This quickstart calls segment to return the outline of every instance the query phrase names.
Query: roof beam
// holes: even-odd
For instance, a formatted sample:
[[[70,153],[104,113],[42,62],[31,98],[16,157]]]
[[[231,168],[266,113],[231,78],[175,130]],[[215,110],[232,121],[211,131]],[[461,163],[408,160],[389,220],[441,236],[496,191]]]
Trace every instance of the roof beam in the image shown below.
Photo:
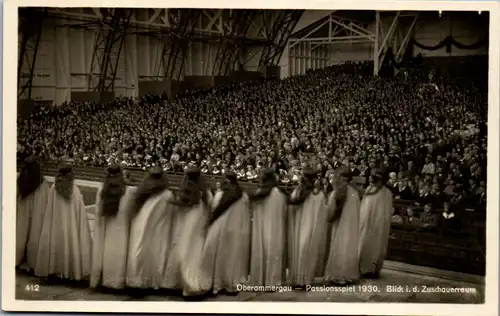
[[[291,48],[300,42],[305,40],[311,35],[320,29],[329,22],[329,20],[325,20],[324,22],[319,25],[302,37],[300,38],[291,38],[290,41],[294,43],[290,45],[290,49]]]
[[[344,22],[333,17],[331,19],[332,23],[333,23],[347,30],[349,30],[354,33],[371,40],[374,40],[374,36],[372,35],[363,28],[359,26],[354,27],[352,26],[356,24],[351,21],[349,24],[344,23]]]
[[[398,49],[395,57],[397,63],[401,62],[401,60],[410,40],[410,39],[413,34],[415,28],[416,22],[418,19],[419,13],[417,12],[414,16],[411,24],[407,32],[406,33],[404,38]]]
[[[375,34],[358,23],[347,19],[341,19],[331,13],[327,18],[327,19],[312,29],[305,35],[299,38],[291,38],[289,48],[292,48],[301,42],[305,42],[324,45],[324,44],[343,43],[369,43],[375,41]],[[328,37],[316,37],[310,36],[325,27],[325,25],[328,25]]]

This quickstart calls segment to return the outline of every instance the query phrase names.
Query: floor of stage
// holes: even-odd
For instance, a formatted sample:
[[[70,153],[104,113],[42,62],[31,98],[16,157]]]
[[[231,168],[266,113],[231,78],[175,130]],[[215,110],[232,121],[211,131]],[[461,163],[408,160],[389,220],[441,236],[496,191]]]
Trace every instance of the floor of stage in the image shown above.
[[[355,290],[344,293],[336,292],[324,292],[301,291],[265,293],[261,292],[241,292],[237,295],[220,295],[204,299],[207,301],[283,301],[292,302],[296,301],[307,302],[382,302],[461,303],[478,304],[484,302],[484,284],[457,281],[388,269],[384,269],[379,280],[363,280]],[[126,291],[98,291],[87,288],[85,284],[44,284],[36,277],[17,272],[16,277],[16,299],[21,300],[94,301],[184,301],[183,297],[174,293],[151,291],[132,294]],[[438,286],[442,289],[457,288],[469,289],[468,293],[429,293],[430,288],[435,290]],[[370,285],[378,287],[379,293],[366,292]],[[389,287],[402,286],[399,292],[389,291]],[[364,294],[362,290],[363,286],[366,286]],[[416,286],[418,292],[413,291]],[[474,293],[469,292],[472,288]]]

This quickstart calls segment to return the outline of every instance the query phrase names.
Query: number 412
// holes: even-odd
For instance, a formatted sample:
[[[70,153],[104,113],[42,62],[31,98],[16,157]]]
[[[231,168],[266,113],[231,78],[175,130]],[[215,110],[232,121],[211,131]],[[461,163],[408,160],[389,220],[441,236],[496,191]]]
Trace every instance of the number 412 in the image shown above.
[[[25,291],[30,292],[39,292],[40,288],[39,290],[39,285],[35,284],[33,285],[26,285],[25,287]]]

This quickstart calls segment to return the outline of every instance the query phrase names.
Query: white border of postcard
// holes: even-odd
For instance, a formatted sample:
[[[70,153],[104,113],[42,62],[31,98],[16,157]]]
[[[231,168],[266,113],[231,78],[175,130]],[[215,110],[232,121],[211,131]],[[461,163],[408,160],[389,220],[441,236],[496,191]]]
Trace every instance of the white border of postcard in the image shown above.
[[[285,0],[258,0],[237,2],[233,0],[185,0],[181,1],[169,0],[89,0],[85,1],[31,0],[5,0],[4,5],[4,29],[3,118],[3,169],[2,290],[2,309],[8,311],[99,312],[206,313],[257,313],[280,314],[365,314],[380,315],[384,314],[401,315],[498,315],[498,209],[499,176],[498,172],[499,152],[499,34],[500,18],[499,11],[500,3],[492,1],[485,2],[477,1],[375,1]],[[15,78],[17,61],[17,9],[22,6],[105,7],[167,7],[196,8],[289,9],[346,10],[359,9],[369,10],[490,11],[488,126],[487,210],[487,239],[485,291],[485,304],[476,305],[454,304],[380,303],[325,303],[255,302],[111,302],[101,301],[23,301],[15,299],[15,217],[16,149],[16,82]]]

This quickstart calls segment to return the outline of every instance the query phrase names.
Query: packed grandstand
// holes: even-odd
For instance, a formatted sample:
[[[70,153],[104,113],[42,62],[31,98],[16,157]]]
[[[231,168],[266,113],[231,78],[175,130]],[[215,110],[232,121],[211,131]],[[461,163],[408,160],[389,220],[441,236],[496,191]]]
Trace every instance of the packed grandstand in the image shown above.
[[[129,168],[143,169],[160,164],[166,171],[181,172],[190,165],[198,165],[205,174],[220,175],[229,170],[236,171],[240,180],[254,180],[262,167],[273,167],[282,184],[294,184],[299,181],[302,168],[309,164],[318,174],[318,181],[326,191],[331,190],[330,181],[334,170],[340,166],[348,166],[354,176],[368,179],[370,168],[383,167],[388,173],[388,183],[397,198],[440,207],[446,201],[457,207],[486,207],[486,129],[487,91],[478,77],[487,72],[487,65],[482,59],[474,58],[458,58],[458,67],[440,66],[437,61],[417,64],[406,68],[393,78],[370,77],[370,63],[351,63],[334,66],[281,80],[264,80],[181,93],[173,101],[157,94],[135,99],[120,98],[110,104],[82,103],[72,102],[55,107],[37,109],[29,119],[18,119],[18,160],[33,154],[52,162],[69,162],[79,165],[104,166],[114,160]]]

